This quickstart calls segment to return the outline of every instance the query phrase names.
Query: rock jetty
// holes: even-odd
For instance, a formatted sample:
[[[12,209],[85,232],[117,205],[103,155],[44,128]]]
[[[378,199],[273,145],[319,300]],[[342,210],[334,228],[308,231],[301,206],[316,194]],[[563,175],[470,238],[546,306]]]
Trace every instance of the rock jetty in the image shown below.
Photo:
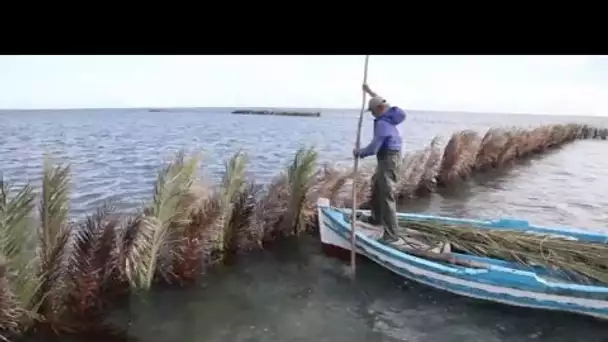
[[[251,115],[265,115],[288,116],[295,116],[316,117],[320,117],[322,113],[318,112],[310,112],[288,111],[284,111],[262,110],[254,110],[244,109],[242,110],[236,110],[232,111],[232,114]]]

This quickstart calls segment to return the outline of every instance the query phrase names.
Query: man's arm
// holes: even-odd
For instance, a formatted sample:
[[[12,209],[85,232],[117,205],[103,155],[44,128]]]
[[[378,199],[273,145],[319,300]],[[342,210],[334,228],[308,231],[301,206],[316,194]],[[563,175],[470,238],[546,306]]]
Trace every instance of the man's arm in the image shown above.
[[[378,94],[372,91],[370,87],[366,84],[363,85],[363,90],[367,93],[372,97],[374,97],[378,96]]]
[[[374,136],[373,140],[365,147],[356,152],[357,157],[362,158],[364,158],[376,154],[382,145],[386,137],[382,137]]]
[[[376,128],[374,136],[371,142],[367,146],[363,148],[358,151],[355,151],[355,156],[360,158],[364,158],[373,155],[377,154],[379,150],[387,138],[384,127],[381,126],[386,123],[380,121],[377,128]]]

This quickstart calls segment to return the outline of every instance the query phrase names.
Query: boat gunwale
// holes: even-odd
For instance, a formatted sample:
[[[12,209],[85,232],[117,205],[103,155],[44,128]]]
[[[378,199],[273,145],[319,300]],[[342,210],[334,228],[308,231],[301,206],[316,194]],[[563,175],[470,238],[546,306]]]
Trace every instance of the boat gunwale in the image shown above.
[[[554,282],[544,279],[534,272],[507,267],[494,264],[489,264],[487,269],[478,269],[461,266],[450,266],[409,254],[403,251],[388,246],[357,232],[357,240],[361,240],[366,245],[377,250],[391,258],[422,267],[431,271],[454,276],[480,283],[489,284],[497,284],[486,276],[492,274],[502,276],[501,286],[512,288],[523,289],[534,292],[543,293],[555,292],[560,294],[577,298],[585,298],[587,297],[574,296],[572,292],[585,293],[599,295],[608,294],[608,287],[604,286],[579,284],[563,282]],[[335,208],[324,206],[321,211],[331,222],[340,227],[341,231],[337,231],[330,225],[329,229],[331,229],[341,237],[347,239],[346,234],[350,234],[350,224],[344,218],[341,211]],[[521,277],[527,280],[528,284],[515,283],[510,277],[515,275]],[[553,291],[543,291],[538,288],[539,285]],[[497,259],[478,257],[489,262]],[[474,276],[484,278],[488,281],[482,281]],[[560,290],[569,292],[566,294],[560,293]],[[526,285],[524,288],[520,285]],[[503,276],[510,276],[506,278]]]

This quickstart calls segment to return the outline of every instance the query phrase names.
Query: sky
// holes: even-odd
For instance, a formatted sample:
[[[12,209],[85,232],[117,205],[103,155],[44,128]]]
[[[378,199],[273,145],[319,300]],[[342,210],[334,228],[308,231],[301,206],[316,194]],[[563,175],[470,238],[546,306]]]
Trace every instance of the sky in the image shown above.
[[[360,108],[362,99],[361,86],[363,80],[364,56],[191,56],[0,56],[0,109],[19,109],[151,107],[284,107],[307,108]],[[608,56],[373,56],[369,58],[368,83],[372,89],[393,103],[407,109],[516,113],[597,115],[608,116]]]

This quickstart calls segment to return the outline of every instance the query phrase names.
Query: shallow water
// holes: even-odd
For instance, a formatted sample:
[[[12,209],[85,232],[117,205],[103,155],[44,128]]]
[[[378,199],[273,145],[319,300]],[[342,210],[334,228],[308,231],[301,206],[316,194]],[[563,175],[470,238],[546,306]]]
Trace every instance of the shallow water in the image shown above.
[[[353,284],[343,276],[343,264],[320,255],[317,243],[311,240],[280,250],[249,257],[235,266],[214,272],[199,288],[179,291],[165,290],[153,296],[147,304],[133,304],[129,313],[132,323],[128,331],[142,341],[442,341],[541,341],[604,340],[608,329],[593,320],[571,315],[519,309],[462,298],[403,281],[373,264],[361,263],[357,282]],[[247,151],[251,160],[249,169],[257,178],[267,180],[287,164],[297,148],[306,144],[315,144],[322,160],[348,162],[356,128],[357,111],[324,111],[321,118],[274,117],[229,115],[230,109],[203,109],[165,113],[124,110],[0,112],[0,169],[6,179],[20,183],[27,180],[39,183],[43,152],[48,151],[58,160],[72,163],[73,173],[72,214],[78,216],[112,197],[127,211],[150,197],[157,168],[180,148],[204,150],[206,172],[214,178],[222,171],[222,161],[241,148]],[[409,204],[407,210],[482,218],[512,216],[547,225],[566,225],[597,230],[606,228],[608,181],[607,141],[579,141],[541,157],[536,157],[509,170],[477,178],[466,187]],[[498,126],[527,126],[550,122],[582,122],[608,127],[607,118],[590,118],[452,113],[412,112],[401,129],[410,150],[423,147],[437,134],[443,135],[445,144],[451,133],[466,128],[479,131]],[[364,143],[372,135],[369,118],[364,128]]]
[[[319,255],[319,244],[311,238],[305,238],[305,243],[284,245],[280,250],[253,256],[248,262],[213,272],[199,288],[179,291],[174,290],[160,291],[143,304],[132,303],[129,332],[143,341],[170,341],[179,337],[180,341],[407,341],[414,342],[483,341],[606,341],[608,326],[593,319],[568,314],[520,309],[456,296],[414,283],[407,282],[370,262],[359,261],[356,282],[344,276],[346,268],[341,262]]]

